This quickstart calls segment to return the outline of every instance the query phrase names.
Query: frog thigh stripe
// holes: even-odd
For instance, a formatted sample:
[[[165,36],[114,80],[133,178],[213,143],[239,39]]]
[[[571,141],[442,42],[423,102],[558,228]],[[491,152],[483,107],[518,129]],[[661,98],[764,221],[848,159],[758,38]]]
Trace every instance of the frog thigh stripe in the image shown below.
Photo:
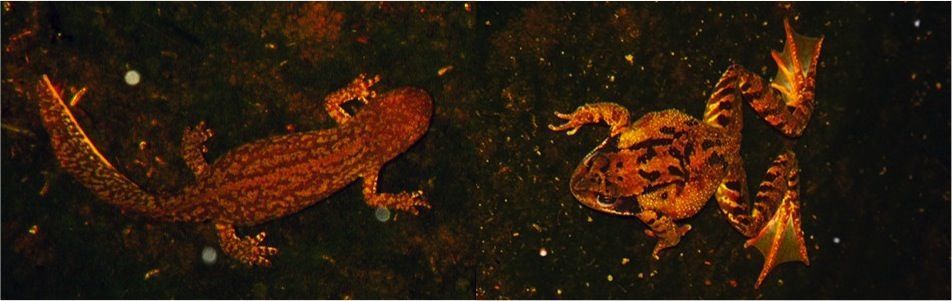
[[[737,89],[738,73],[736,70],[740,66],[735,65],[728,68],[722,75],[708,100],[703,118],[704,122],[715,127],[726,129],[731,133],[740,133],[742,126],[742,113],[740,104],[742,100]]]
[[[722,212],[726,217],[731,225],[746,237],[750,237],[756,234],[758,228],[752,227],[753,223],[749,214],[749,209],[747,195],[746,174],[742,162],[736,162],[729,170],[728,174],[721,183],[717,189],[715,197]]]

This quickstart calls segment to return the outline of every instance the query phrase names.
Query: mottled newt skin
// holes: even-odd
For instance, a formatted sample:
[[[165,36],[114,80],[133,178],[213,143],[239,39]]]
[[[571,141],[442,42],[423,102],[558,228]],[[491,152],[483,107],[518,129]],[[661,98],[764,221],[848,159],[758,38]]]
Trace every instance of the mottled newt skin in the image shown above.
[[[572,175],[570,186],[572,193],[582,204],[595,210],[611,214],[636,217],[647,225],[646,235],[659,239],[652,253],[656,260],[661,250],[675,246],[692,227],[687,224],[679,225],[674,222],[692,217],[714,196],[730,224],[748,238],[745,247],[754,246],[764,254],[765,264],[754,286],[758,287],[775,264],[791,261],[809,262],[800,225],[799,200],[799,170],[794,152],[788,150],[777,156],[768,169],[763,181],[758,187],[753,208],[748,207],[746,175],[740,154],[743,103],[747,103],[761,118],[784,135],[791,138],[799,137],[808,123],[814,107],[814,76],[823,38],[810,38],[796,34],[785,20],[786,41],[783,53],[771,52],[779,70],[773,81],[766,87],[761,77],[735,64],[725,71],[709,98],[703,119],[699,120],[674,109],[649,113],[629,125],[629,111],[616,103],[597,103],[581,106],[572,114],[555,114],[568,122],[550,128],[556,131],[567,131],[570,136],[583,125],[605,121],[611,128],[610,137],[588,154]]]
[[[196,182],[175,195],[157,195],[145,192],[116,169],[104,158],[85,134],[70,112],[69,107],[51,81],[44,74],[40,87],[40,107],[44,125],[49,132],[53,148],[63,168],[102,199],[123,209],[137,212],[163,221],[198,222],[214,222],[224,252],[245,263],[256,265],[270,265],[269,256],[277,253],[277,249],[261,245],[266,234],[241,238],[235,235],[234,226],[246,226],[259,224],[295,213],[325,198],[361,178],[364,197],[369,206],[394,208],[417,214],[417,207],[430,208],[421,192],[388,194],[376,192],[378,173],[383,165],[408,149],[421,138],[428,129],[432,111],[432,100],[424,90],[410,87],[399,88],[378,96],[369,88],[380,79],[360,76],[347,87],[325,97],[326,110],[339,125],[333,128],[266,138],[240,146],[223,155],[210,165],[204,159],[204,142],[213,135],[202,123],[184,132],[182,150],[186,163],[196,176]],[[341,104],[354,99],[363,101],[365,105],[353,117],[341,108]],[[83,87],[69,103],[75,103],[86,92]]]

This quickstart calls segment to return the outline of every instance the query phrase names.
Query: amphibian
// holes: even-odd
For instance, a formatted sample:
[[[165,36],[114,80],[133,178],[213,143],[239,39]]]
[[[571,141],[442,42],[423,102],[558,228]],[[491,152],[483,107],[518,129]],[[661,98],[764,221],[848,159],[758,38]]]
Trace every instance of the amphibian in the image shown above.
[[[630,124],[628,110],[616,103],[596,103],[583,105],[570,114],[556,113],[557,117],[567,120],[563,125],[549,125],[553,131],[567,131],[570,136],[583,125],[604,122],[610,127],[610,136],[586,156],[574,172],[570,181],[570,189],[579,202],[592,209],[611,214],[636,217],[647,225],[646,235],[659,239],[651,254],[657,259],[660,251],[676,246],[692,226],[675,222],[693,217],[713,195],[732,227],[748,238],[745,247],[754,246],[764,254],[765,263],[756,283],[757,288],[775,265],[790,261],[809,262],[800,225],[799,194],[799,170],[795,154],[791,151],[784,151],[772,162],[756,192],[753,207],[749,207],[745,170],[740,153],[743,123],[743,103],[747,103],[761,118],[784,135],[791,138],[799,137],[809,122],[814,106],[814,80],[822,39],[798,35],[785,20],[786,41],[783,53],[771,52],[779,70],[772,82],[766,85],[761,77],[738,65],[732,65],[722,75],[709,98],[703,118],[699,120],[674,109],[649,113]]]
[[[197,180],[175,195],[162,195],[146,192],[115,168],[99,151],[86,135],[51,80],[45,74],[40,84],[40,106],[43,123],[49,133],[51,144],[62,167],[101,199],[120,208],[163,221],[214,223],[223,251],[242,262],[253,265],[270,265],[269,256],[276,254],[278,249],[263,245],[264,231],[253,237],[238,238],[233,227],[256,225],[292,214],[312,205],[361,178],[364,198],[369,206],[394,208],[416,214],[417,207],[431,208],[420,192],[383,193],[377,192],[377,177],[383,165],[408,149],[420,139],[428,129],[432,111],[432,98],[422,89],[408,87],[398,88],[378,96],[370,87],[379,81],[379,76],[370,78],[361,75],[345,88],[325,97],[325,109],[339,125],[333,128],[271,137],[245,144],[226,153],[210,165],[204,158],[204,143],[213,133],[202,123],[185,131],[182,150],[185,161]],[[340,106],[355,98],[366,104],[353,117]],[[84,87],[72,97],[72,105],[87,91]]]

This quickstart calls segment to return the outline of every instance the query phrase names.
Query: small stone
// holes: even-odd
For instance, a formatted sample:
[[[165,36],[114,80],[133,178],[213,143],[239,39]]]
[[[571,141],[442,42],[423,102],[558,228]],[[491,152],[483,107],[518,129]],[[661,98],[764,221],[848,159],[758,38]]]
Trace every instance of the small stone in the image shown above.
[[[389,209],[385,207],[379,207],[374,210],[374,215],[377,220],[381,222],[385,222],[389,220],[391,216],[391,214]]]
[[[213,247],[207,246],[203,249],[201,256],[203,262],[207,265],[211,265],[217,262],[217,252]]]
[[[124,79],[127,84],[131,86],[135,86],[136,85],[140,82],[141,78],[139,73],[135,70],[130,70],[125,73]]]

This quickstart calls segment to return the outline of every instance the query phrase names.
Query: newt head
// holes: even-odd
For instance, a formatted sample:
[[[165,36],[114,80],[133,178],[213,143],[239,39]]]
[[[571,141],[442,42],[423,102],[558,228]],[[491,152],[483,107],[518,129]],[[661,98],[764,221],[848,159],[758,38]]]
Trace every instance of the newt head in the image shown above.
[[[413,87],[402,87],[377,95],[368,101],[367,105],[355,116],[354,122],[349,122],[354,126],[360,128],[364,134],[360,135],[371,139],[363,139],[372,146],[381,157],[392,158],[408,149],[425,134],[429,127],[433,109],[433,102],[431,96],[424,90]]]

